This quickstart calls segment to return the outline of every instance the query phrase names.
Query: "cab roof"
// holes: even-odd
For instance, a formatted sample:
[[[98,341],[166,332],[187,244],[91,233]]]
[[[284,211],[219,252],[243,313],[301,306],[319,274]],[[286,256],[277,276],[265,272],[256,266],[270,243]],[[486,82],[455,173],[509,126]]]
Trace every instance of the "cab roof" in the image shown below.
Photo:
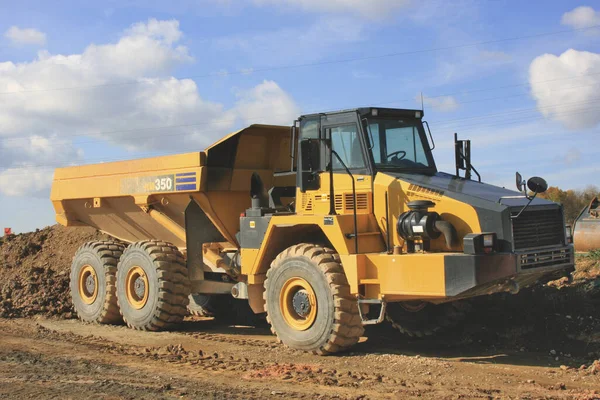
[[[420,118],[424,116],[424,111],[419,109],[403,109],[393,108],[371,107],[363,107],[359,108],[346,109],[334,111],[319,113],[307,114],[300,117],[300,118],[311,117],[322,115],[332,115],[348,113],[355,112],[362,116],[373,116],[373,110],[377,110],[377,115],[383,117],[396,117],[415,118],[417,112],[420,112]]]

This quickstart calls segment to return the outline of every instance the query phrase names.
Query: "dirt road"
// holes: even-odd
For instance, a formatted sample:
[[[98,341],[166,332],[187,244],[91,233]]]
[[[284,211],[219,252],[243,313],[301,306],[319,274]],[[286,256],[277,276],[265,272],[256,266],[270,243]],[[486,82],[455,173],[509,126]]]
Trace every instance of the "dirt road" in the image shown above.
[[[352,353],[330,357],[321,357],[289,350],[277,344],[266,328],[221,327],[211,320],[186,321],[179,332],[150,333],[133,331],[121,326],[86,325],[76,320],[38,319],[0,319],[0,398],[85,398],[100,397],[120,399],[135,398],[239,398],[248,399],[281,398],[363,399],[394,398],[570,398],[589,399],[600,398],[600,374],[594,374],[590,369],[562,368],[552,355],[517,351],[513,353],[472,351],[467,348],[449,349],[430,341],[422,342],[398,341],[395,335],[382,326],[373,334],[373,339],[365,337]]]
[[[174,332],[151,333],[134,331],[122,326],[87,325],[76,320],[69,294],[69,272],[72,255],[82,243],[104,237],[92,229],[71,230],[55,225],[38,231],[3,239],[0,243],[0,398],[145,399],[174,398],[238,398],[242,399],[335,398],[430,398],[434,399],[475,398],[559,398],[600,399],[600,260],[579,257],[573,283],[561,280],[523,290],[518,295],[498,294],[474,299],[467,319],[457,327],[434,338],[413,340],[402,337],[387,324],[368,328],[360,343],[350,353],[321,357],[290,350],[277,344],[267,327],[255,328],[229,327],[208,319],[188,319]]]

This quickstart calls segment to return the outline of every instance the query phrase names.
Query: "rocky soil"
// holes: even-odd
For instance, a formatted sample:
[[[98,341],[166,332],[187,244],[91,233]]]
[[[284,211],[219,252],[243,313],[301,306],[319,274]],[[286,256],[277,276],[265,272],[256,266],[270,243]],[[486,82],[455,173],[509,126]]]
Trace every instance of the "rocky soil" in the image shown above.
[[[69,293],[69,274],[72,257],[79,246],[88,241],[106,239],[106,236],[91,228],[68,229],[59,225],[54,225],[34,232],[0,238],[0,317],[7,318],[23,317],[39,314],[69,318],[73,318],[73,311]]]

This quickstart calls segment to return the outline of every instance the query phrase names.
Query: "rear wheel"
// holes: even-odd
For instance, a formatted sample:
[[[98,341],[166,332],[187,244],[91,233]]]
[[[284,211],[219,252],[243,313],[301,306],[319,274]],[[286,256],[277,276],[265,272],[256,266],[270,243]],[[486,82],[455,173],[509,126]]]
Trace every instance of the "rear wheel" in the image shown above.
[[[84,321],[106,324],[122,322],[116,298],[116,278],[117,264],[125,246],[111,241],[87,242],[79,248],[73,259],[70,278],[70,288],[73,305],[79,318]]]
[[[197,293],[199,294],[190,294],[188,308],[190,314],[202,317],[213,317],[222,316],[228,312],[229,307],[229,303],[231,296],[222,294],[220,295]]]
[[[350,294],[350,289],[338,257],[332,250],[314,244],[301,244],[290,247],[277,256],[267,274],[264,296],[267,313],[267,320],[271,325],[271,329],[281,342],[292,348],[324,355],[344,350],[356,344],[364,331],[359,313],[356,299]]]
[[[123,253],[119,262],[117,276],[117,298],[121,313],[128,326],[135,329],[153,331],[167,329],[176,324],[181,322],[187,313],[188,297],[190,289],[186,266],[182,255],[176,247],[169,243],[155,240],[148,240],[135,243],[128,247]]]
[[[221,294],[216,295],[206,294],[189,294],[190,301],[188,307],[190,314],[203,317],[213,317],[218,323],[252,326],[259,326],[265,324],[264,314],[255,314],[250,307],[247,299],[234,299],[231,295]]]
[[[455,326],[465,318],[470,308],[469,303],[462,301],[456,301],[437,305],[424,302],[408,302],[388,303],[386,309],[386,319],[398,330],[402,333],[410,337],[422,337],[434,335],[438,332]]]

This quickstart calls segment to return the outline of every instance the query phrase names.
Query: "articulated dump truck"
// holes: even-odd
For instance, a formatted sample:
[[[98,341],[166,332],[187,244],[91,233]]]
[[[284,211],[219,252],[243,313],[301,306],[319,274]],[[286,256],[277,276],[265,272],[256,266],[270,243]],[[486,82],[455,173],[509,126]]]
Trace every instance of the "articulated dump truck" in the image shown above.
[[[112,240],[84,244],[74,255],[71,274],[71,289],[74,306],[81,320],[99,323],[126,323],[130,328],[155,331],[171,328],[190,313],[220,317],[239,313],[239,304],[266,318],[278,340],[290,347],[323,355],[345,350],[357,343],[366,325],[383,322],[386,318],[405,335],[424,336],[450,325],[465,312],[465,299],[503,291],[517,293],[520,288],[570,274],[574,264],[573,248],[566,240],[563,212],[560,205],[534,197],[548,187],[542,178],[532,178],[526,183],[517,177],[518,192],[492,186],[471,178],[470,141],[456,141],[457,174],[438,173],[432,154],[433,140],[420,110],[362,108],[300,117],[291,127],[256,125],[232,133],[203,151],[136,160],[62,168],[55,171],[51,195],[58,223],[67,226],[91,226],[111,236]]]

